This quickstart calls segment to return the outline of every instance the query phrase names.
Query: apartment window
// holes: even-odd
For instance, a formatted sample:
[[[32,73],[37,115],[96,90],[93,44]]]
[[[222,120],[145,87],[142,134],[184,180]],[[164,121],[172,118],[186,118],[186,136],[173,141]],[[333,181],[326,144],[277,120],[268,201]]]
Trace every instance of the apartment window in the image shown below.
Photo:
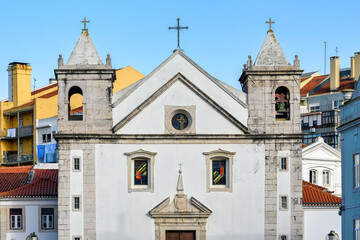
[[[313,120],[313,126],[316,127],[317,125],[317,120]]]
[[[206,157],[206,170],[207,174],[206,178],[207,186],[207,192],[214,191],[227,191],[232,192],[232,187],[233,157],[235,154],[235,152],[231,152],[220,149],[217,150],[203,153]]]
[[[325,143],[326,143],[332,147],[335,148],[339,147],[338,146],[338,134],[334,132],[327,132],[329,133],[324,133],[321,135],[323,138]]]
[[[74,171],[80,171],[80,158],[79,157],[75,157],[74,159],[73,157],[73,167]]]
[[[46,230],[50,230],[54,229],[54,208],[41,208],[41,229]]]
[[[10,211],[10,229],[13,230],[21,230],[23,228],[22,219],[23,213],[23,209],[21,208],[11,208]]]
[[[42,134],[42,142],[45,143],[51,142],[51,133],[45,133],[47,134]]]
[[[309,181],[314,184],[317,184],[317,171],[315,170],[310,170],[309,173]]]
[[[322,115],[322,127],[334,127],[335,125],[335,118],[334,111],[326,111],[328,112],[323,112]]]
[[[326,170],[324,171],[323,172],[323,185],[330,185],[330,171]]]
[[[356,240],[360,240],[360,219],[355,219],[354,222],[354,239]]]
[[[310,107],[310,112],[319,112],[320,110],[320,106],[318,105],[319,106],[314,106]]]
[[[280,170],[284,170],[282,171],[288,170],[288,158],[284,157],[283,156],[280,160]]]
[[[288,201],[287,196],[280,196],[280,210],[287,210],[288,208]]]
[[[360,173],[359,158],[359,154],[355,154],[353,155],[354,169],[353,167],[354,171],[354,188],[359,188],[360,186]]]
[[[139,150],[124,154],[127,156],[128,164],[128,192],[139,192],[144,191],[153,192],[154,188],[154,171],[155,157],[156,153],[151,152],[140,149]]]
[[[81,209],[81,197],[79,196],[73,196],[73,210],[76,211],[80,211]]]
[[[336,100],[338,101],[334,101],[334,109],[339,109],[339,108],[342,104],[343,100]]]

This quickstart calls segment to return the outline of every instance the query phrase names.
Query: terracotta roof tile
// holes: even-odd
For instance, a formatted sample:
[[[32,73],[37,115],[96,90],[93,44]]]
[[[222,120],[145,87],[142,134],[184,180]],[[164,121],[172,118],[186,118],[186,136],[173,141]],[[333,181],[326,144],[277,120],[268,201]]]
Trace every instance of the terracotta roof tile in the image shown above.
[[[40,98],[49,98],[57,95],[58,94],[58,90],[55,90],[55,91],[48,93],[39,97]]]
[[[6,167],[0,168],[0,198],[4,198],[31,197],[57,197],[58,175],[58,170],[54,169],[34,169],[34,175],[33,179],[31,183],[27,183],[28,179],[29,173],[32,169],[32,166],[28,166],[26,167]]]
[[[338,90],[337,90],[338,92],[344,89],[354,89],[355,80],[353,79],[348,78],[344,79],[340,79],[340,86]],[[329,83],[325,85],[319,90],[313,93],[312,95],[323,94],[329,93],[330,91],[330,81]]]
[[[320,76],[315,77],[311,80],[304,86],[300,89],[300,91],[301,97],[305,96],[318,85],[326,78],[330,75],[322,75]]]
[[[302,200],[304,205],[341,205],[341,198],[333,195],[331,193],[327,192],[327,189],[323,187],[313,184],[303,180],[303,200]]]

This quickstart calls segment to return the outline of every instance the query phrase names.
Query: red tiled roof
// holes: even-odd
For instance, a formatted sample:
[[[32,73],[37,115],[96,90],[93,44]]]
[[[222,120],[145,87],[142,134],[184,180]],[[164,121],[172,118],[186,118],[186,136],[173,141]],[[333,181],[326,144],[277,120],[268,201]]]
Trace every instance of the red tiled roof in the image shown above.
[[[34,169],[34,174],[32,182],[27,184],[29,173],[32,169],[32,165],[27,167],[8,167],[0,168],[0,198],[10,198],[33,197],[57,197],[58,179],[58,170],[54,169]]]
[[[51,84],[42,88],[36,90],[31,92],[31,95],[34,95],[39,93],[43,91],[45,91],[51,88],[59,86],[58,85],[58,83],[53,83],[55,84]]]
[[[302,200],[304,205],[341,205],[341,198],[333,195],[331,193],[327,192],[327,189],[323,187],[313,184],[303,180],[303,200]]]
[[[337,90],[338,92],[344,89],[354,89],[355,80],[353,79],[347,78],[345,79],[341,78],[340,81],[340,86],[338,90]],[[329,83],[325,85],[319,90],[313,93],[314,95],[321,94],[329,93],[330,91],[330,81]]]
[[[34,105],[34,100],[33,100],[29,102],[19,106],[17,108],[28,106]]]
[[[58,94],[58,90],[55,90],[55,91],[48,93],[39,97],[40,98],[51,98],[49,97],[56,96]]]
[[[80,106],[80,107],[70,110],[70,114],[81,113],[83,112],[83,106]]]
[[[327,77],[329,76],[327,75],[323,75],[315,77],[311,80],[304,86],[300,89],[301,98],[305,96],[319,84]]]

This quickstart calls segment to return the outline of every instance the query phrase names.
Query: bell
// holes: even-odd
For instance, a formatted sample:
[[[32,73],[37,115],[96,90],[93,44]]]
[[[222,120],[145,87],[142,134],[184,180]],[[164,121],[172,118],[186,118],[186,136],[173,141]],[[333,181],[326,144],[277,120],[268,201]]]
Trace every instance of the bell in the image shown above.
[[[278,102],[278,110],[277,111],[279,112],[286,113],[287,111],[286,107],[284,102],[280,102],[279,104]]]

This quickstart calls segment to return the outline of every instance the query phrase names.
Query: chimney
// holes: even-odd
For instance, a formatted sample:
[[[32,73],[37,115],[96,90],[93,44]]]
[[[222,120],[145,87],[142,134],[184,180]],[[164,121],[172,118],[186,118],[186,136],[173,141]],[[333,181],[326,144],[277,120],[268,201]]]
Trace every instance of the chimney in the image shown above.
[[[356,77],[355,76],[355,60],[353,56],[350,58],[351,67],[350,76],[352,78]]]
[[[339,76],[340,78],[339,63],[339,57],[337,56],[332,56],[334,57],[330,57],[330,89],[331,91],[336,90],[338,89],[340,85],[340,81]]]
[[[355,61],[354,66],[355,70],[354,68],[355,75],[354,77],[356,82],[357,81],[358,81],[360,74],[360,52],[355,52],[354,55],[354,60],[355,58],[354,63]]]
[[[31,100],[31,71],[32,69],[30,65],[26,63],[17,62],[14,62],[10,63],[8,68],[9,82],[9,103],[10,101],[14,102],[14,106],[18,106],[23,104]]]

